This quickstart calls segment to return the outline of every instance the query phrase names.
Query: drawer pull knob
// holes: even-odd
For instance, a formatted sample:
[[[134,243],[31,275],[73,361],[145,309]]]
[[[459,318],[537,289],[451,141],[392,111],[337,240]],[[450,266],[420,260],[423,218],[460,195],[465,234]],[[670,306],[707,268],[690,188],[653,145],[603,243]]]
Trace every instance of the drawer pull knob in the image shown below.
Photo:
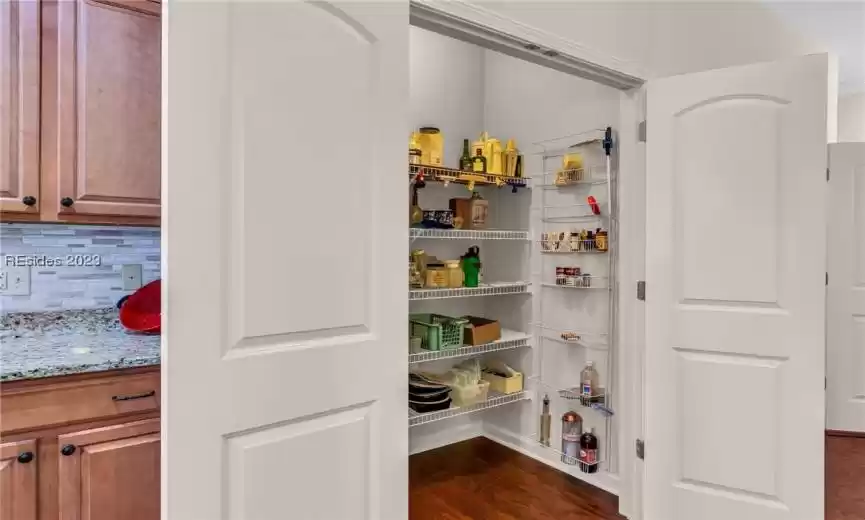
[[[28,451],[29,452],[24,452],[20,454],[19,455],[17,459],[18,462],[24,464],[30,463],[34,458],[34,454],[33,453]]]
[[[66,456],[70,456],[75,453],[76,449],[77,448],[73,445],[69,444],[62,446],[61,451],[62,455]]]
[[[36,203],[36,198],[33,196],[31,196],[27,195],[29,196],[25,196],[21,199],[24,205],[33,207]]]
[[[118,395],[112,396],[112,400],[116,402],[119,401],[126,401],[146,398],[150,397],[155,396],[155,391],[151,391],[143,393],[128,395],[124,395],[122,396]]]
[[[67,208],[71,207],[74,203],[74,199],[67,197],[65,197],[60,200],[61,205]]]

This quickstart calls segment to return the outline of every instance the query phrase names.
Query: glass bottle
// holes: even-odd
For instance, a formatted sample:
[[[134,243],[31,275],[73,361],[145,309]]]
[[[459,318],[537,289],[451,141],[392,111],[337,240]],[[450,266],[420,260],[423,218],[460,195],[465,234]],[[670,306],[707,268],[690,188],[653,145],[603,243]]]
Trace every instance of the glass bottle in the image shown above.
[[[410,209],[410,227],[418,226],[421,224],[423,217],[423,213],[418,203],[418,191],[417,186],[412,186],[412,201]]]
[[[599,377],[598,373],[594,367],[594,362],[589,361],[581,373],[581,403],[585,406],[591,405],[591,400],[599,388]]]
[[[550,402],[549,395],[544,394],[542,412],[540,418],[540,430],[539,441],[541,445],[549,447],[550,445],[551,418],[550,411]]]
[[[469,139],[464,139],[463,145],[463,149],[462,154],[460,158],[459,169],[462,171],[472,171],[473,168],[472,163],[472,158],[470,152],[469,143]]]
[[[472,159],[472,172],[477,173],[482,173],[482,174],[487,172],[487,164],[486,159],[483,154],[483,148],[475,148],[475,155]]]
[[[579,458],[581,471],[585,473],[596,473],[598,470],[598,439],[594,433],[594,428],[587,428],[580,439],[580,445]]]

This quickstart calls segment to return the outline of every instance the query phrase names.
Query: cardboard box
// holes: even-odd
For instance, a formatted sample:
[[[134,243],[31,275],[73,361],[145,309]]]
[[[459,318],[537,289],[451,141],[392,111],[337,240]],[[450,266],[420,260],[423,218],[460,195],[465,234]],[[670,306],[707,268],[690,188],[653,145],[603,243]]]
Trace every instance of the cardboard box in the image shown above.
[[[523,382],[523,374],[513,370],[510,377],[504,377],[494,374],[486,372],[482,372],[482,380],[490,382],[489,390],[505,394],[510,394],[522,391],[524,387]]]
[[[449,208],[454,211],[454,217],[459,217],[463,219],[462,229],[472,230],[483,229],[487,229],[487,221],[489,209],[489,202],[483,199],[469,198],[462,199],[460,198],[454,198],[449,201]]]
[[[479,317],[469,316],[465,316],[462,318],[469,320],[469,324],[465,326],[464,335],[464,344],[474,346],[481,345],[499,340],[501,337],[501,327],[498,321]]]

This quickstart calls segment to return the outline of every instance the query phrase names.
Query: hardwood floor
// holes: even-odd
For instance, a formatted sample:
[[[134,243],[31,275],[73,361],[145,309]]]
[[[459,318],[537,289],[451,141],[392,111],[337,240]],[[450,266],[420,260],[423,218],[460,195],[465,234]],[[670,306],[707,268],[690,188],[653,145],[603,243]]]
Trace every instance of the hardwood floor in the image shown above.
[[[826,520],[862,520],[865,516],[865,438],[857,437],[828,435],[826,439]]]
[[[541,463],[484,438],[481,437],[410,457],[410,520],[620,520],[616,497],[557,471]],[[826,439],[826,520],[865,520],[865,438],[829,435]]]
[[[479,437],[464,442],[429,451],[410,457],[410,520],[620,520],[617,497],[591,486],[483,437]]]

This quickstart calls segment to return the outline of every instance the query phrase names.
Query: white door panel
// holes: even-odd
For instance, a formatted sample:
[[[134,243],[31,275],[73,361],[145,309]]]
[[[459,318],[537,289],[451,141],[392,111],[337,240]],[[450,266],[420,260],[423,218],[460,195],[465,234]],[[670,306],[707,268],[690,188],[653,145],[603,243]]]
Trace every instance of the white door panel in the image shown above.
[[[827,428],[831,430],[865,432],[865,143],[842,143],[830,145],[830,159],[831,179],[829,185],[828,254],[827,329]]]
[[[647,154],[646,447],[645,520],[814,520],[823,516],[824,341],[825,183],[829,57],[810,56],[798,59],[698,73],[652,81],[648,83]]]
[[[405,362],[406,315],[405,136],[408,95],[408,2],[172,2],[167,8],[165,79],[165,145],[163,295],[164,520],[398,519],[407,517],[407,366]]]

